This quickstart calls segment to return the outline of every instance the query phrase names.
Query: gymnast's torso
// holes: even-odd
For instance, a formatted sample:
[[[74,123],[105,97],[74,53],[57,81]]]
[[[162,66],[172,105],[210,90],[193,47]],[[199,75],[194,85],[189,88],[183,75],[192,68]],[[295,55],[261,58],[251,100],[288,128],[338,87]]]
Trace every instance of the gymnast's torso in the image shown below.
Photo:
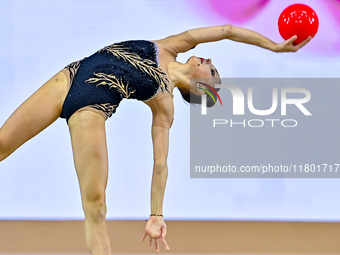
[[[172,83],[168,72],[170,63],[176,62],[177,53],[181,52],[181,50],[171,46],[171,40],[164,39],[157,41],[135,40],[120,42],[104,47],[90,56],[78,61],[72,63],[66,67],[70,75],[70,88],[63,105],[62,112],[60,117],[64,118],[68,121],[72,114],[78,111],[85,110],[90,110],[98,112],[106,119],[112,116],[123,99],[135,99],[143,102],[150,107],[154,116],[153,121],[153,125],[168,126],[172,124],[174,112],[173,105],[173,94],[174,84]]]

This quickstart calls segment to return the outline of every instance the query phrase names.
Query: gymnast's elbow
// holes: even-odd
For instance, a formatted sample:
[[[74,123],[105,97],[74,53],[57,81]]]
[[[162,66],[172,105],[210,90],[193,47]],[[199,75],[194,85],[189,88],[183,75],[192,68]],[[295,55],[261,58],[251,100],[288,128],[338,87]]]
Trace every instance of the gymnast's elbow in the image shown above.
[[[231,37],[233,32],[233,26],[229,24],[228,24],[221,26],[221,31],[223,35],[223,37],[227,39]]]

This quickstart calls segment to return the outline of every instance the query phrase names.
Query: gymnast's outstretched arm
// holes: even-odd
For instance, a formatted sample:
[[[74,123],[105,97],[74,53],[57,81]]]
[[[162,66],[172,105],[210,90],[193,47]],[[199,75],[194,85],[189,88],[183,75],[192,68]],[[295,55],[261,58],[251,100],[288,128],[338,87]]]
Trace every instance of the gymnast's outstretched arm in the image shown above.
[[[312,37],[307,38],[306,40],[297,45],[292,44],[297,38],[297,36],[293,36],[293,37],[283,42],[278,44],[272,41],[266,37],[252,30],[235,26],[229,25],[224,25],[222,26],[217,26],[207,27],[192,29],[182,33],[175,35],[171,36],[159,41],[165,44],[174,54],[181,53],[188,51],[199,44],[204,43],[213,42],[222,40],[227,39],[234,41],[253,45],[276,52],[295,52],[307,44],[312,38]]]

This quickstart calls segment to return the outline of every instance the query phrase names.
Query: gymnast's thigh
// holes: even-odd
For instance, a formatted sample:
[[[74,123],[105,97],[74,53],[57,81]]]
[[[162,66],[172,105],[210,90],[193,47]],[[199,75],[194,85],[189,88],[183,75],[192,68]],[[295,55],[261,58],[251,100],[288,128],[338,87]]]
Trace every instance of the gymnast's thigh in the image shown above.
[[[83,206],[91,202],[91,200],[96,199],[101,201],[105,201],[105,189],[107,184],[108,170],[108,159],[105,126],[105,120],[98,114],[92,111],[87,111],[85,110],[74,113],[70,118],[68,122],[71,136],[74,159],[76,169],[80,185],[81,192],[83,200]]]
[[[55,121],[60,115],[63,103],[68,92],[69,82],[68,76],[66,70],[63,70],[54,76],[42,86],[20,106],[16,110],[8,119],[0,129],[0,139],[1,149],[3,156],[1,157],[7,157],[24,143],[39,133]]]

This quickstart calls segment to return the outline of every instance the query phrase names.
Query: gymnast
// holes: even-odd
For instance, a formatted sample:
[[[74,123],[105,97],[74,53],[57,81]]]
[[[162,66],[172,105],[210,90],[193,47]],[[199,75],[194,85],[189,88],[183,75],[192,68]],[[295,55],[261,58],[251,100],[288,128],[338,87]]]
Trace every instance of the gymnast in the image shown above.
[[[174,118],[173,90],[177,86],[184,100],[190,103],[200,103],[201,95],[214,88],[215,84],[220,83],[220,75],[210,59],[193,56],[188,59],[186,63],[180,63],[176,61],[177,54],[186,52],[200,44],[228,39],[261,47],[276,52],[296,52],[310,41],[311,37],[297,45],[293,45],[296,36],[278,44],[251,30],[230,25],[223,25],[189,30],[160,40],[150,41],[140,40],[119,42],[103,48],[92,55],[68,65],[43,85],[12,114],[0,129],[0,161],[5,159],[24,143],[41,132],[60,117],[66,119],[70,131],[74,160],[81,192],[83,209],[85,214],[85,234],[87,247],[92,255],[105,255],[112,254],[106,224],[106,210],[105,193],[108,176],[108,159],[105,128],[105,121],[115,113],[119,104],[124,98],[142,101],[149,106],[153,114],[152,133],[154,163],[151,190],[151,213],[146,225],[142,241],[149,236],[149,249],[154,243],[157,254],[159,251],[159,241],[164,244],[165,249],[170,251],[165,239],[166,233],[166,225],[163,219],[163,198],[168,172],[167,161],[169,141],[169,131]],[[191,84],[191,78],[209,78],[210,82]],[[208,108],[214,105],[213,100],[207,100]]]

